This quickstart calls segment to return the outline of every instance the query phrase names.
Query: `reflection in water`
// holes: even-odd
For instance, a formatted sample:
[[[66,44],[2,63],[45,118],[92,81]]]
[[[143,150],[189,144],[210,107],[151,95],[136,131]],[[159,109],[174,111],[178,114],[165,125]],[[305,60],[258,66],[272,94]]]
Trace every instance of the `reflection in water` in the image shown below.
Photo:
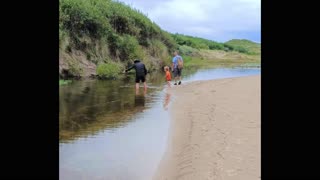
[[[157,78],[158,74],[155,73],[147,76],[147,80],[151,79],[150,86],[148,90],[148,95],[141,87],[139,91],[135,91],[134,84],[134,78],[128,76],[119,80],[101,81],[103,80],[80,81],[76,81],[68,86],[60,87],[59,92],[59,140],[62,142],[68,142],[76,139],[80,137],[85,137],[95,135],[99,131],[108,128],[113,128],[122,127],[130,121],[130,117],[149,108],[151,103],[154,102],[155,93],[161,89],[154,87],[160,87],[162,82]]]
[[[135,98],[135,104],[134,102],[135,107],[144,107],[145,105],[145,96],[143,95],[136,95]]]
[[[168,105],[170,101],[171,93],[167,91],[166,92],[166,93],[163,106],[165,110],[168,110]]]
[[[87,94],[90,90],[90,87],[85,87],[83,91],[82,92],[83,94]]]
[[[136,92],[134,102],[134,107],[136,108],[140,108],[140,112],[142,112],[145,106],[145,98],[147,91],[147,89],[144,89],[142,94],[139,93],[140,89],[136,90]]]

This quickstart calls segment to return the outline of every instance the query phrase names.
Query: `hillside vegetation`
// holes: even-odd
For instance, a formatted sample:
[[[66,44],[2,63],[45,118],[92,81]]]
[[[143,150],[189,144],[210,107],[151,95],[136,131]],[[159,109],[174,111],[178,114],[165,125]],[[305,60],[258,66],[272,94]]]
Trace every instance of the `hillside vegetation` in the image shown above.
[[[164,65],[170,63],[172,52],[178,48],[187,59],[196,57],[201,58],[204,50],[219,50],[225,52],[235,52],[245,54],[251,54],[251,46],[244,45],[231,41],[227,43],[219,43],[205,39],[177,34],[171,34],[163,30],[140,11],[132,8],[124,3],[108,0],[59,0],[59,78],[97,76],[108,78],[115,78],[121,71],[132,63],[133,59],[138,58],[143,61],[151,72],[160,68]],[[260,47],[253,51],[258,51]]]
[[[249,54],[261,54],[261,44],[253,42],[248,40],[243,39],[239,40],[241,39],[232,39],[234,40],[227,41],[225,44],[232,46],[236,48],[241,47],[245,49],[248,53]]]
[[[242,53],[249,53],[248,49],[237,44],[235,46],[231,43],[219,43],[214,41],[196,37],[183,35],[179,34],[176,34],[172,35],[174,39],[177,43],[178,45],[183,46],[183,45],[198,49],[220,50],[229,51],[236,51]]]

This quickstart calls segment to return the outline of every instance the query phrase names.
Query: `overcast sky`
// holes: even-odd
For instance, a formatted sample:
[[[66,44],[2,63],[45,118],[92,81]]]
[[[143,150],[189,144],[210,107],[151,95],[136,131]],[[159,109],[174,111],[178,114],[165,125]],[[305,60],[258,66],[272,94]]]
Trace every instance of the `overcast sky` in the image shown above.
[[[261,4],[260,0],[160,0],[118,0],[120,1],[142,11],[146,15],[163,29],[172,33],[177,33],[200,37],[220,42],[224,42],[233,39],[246,39],[261,43]]]

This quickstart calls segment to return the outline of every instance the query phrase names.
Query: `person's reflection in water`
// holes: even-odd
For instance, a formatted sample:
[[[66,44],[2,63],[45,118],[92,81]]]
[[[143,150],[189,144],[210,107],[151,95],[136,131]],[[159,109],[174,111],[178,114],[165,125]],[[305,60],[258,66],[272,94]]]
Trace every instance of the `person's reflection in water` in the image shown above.
[[[135,101],[134,106],[135,104],[135,108],[140,108],[142,109],[138,111],[143,111],[145,104],[145,97],[147,90],[148,89],[144,89],[143,93],[140,95],[139,93],[139,89],[136,89]]]
[[[83,91],[81,92],[85,94],[86,94],[90,91],[90,87],[85,87]]]
[[[136,90],[135,93],[136,91],[136,96],[139,96],[140,89],[136,89]],[[145,96],[147,92],[147,89],[144,89],[143,94],[143,96]]]
[[[167,91],[166,90],[166,94],[163,106],[165,110],[168,110],[168,105],[170,101],[171,94]]]

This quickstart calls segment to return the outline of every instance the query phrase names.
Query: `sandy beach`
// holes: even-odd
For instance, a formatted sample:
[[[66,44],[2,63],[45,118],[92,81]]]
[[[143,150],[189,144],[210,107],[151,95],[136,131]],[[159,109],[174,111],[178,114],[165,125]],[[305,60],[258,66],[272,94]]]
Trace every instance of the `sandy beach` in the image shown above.
[[[171,114],[171,124],[167,150],[154,177],[157,180],[181,180],[185,179],[192,180],[254,180],[261,179],[261,162],[260,158],[261,148],[261,109],[261,92],[260,75],[251,76],[196,82],[173,87],[168,91],[171,95],[172,104],[168,107]]]

